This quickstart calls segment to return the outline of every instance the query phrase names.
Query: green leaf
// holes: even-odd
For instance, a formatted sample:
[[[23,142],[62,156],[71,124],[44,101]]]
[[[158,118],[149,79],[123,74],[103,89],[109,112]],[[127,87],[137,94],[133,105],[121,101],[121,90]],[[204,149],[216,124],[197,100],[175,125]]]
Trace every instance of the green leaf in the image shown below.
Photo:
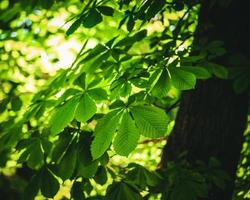
[[[23,199],[26,200],[34,200],[39,190],[40,186],[40,178],[39,173],[37,174],[35,174],[31,179],[28,184],[25,188],[24,192],[23,193]]]
[[[48,10],[52,7],[53,3],[56,3],[53,1],[39,1],[40,4],[43,8]]]
[[[74,200],[84,200],[85,198],[85,196],[83,192],[84,188],[84,184],[83,183],[78,181],[74,181],[74,182],[71,189],[70,194],[71,194],[71,198]]]
[[[70,132],[66,130],[61,133],[60,134],[58,139],[55,143],[55,145],[52,152],[52,160],[56,162],[57,163],[59,163],[67,150],[69,147],[73,139],[73,135],[69,133]]]
[[[44,161],[44,157],[43,152],[41,147],[41,143],[38,141],[34,142],[29,148],[29,149],[26,150],[30,152],[29,158],[28,156],[27,164],[30,168],[35,169],[39,168],[43,165]]]
[[[211,63],[212,71],[215,76],[222,79],[227,79],[228,77],[228,73],[229,75],[228,69],[223,66],[213,63]]]
[[[98,56],[104,53],[107,49],[107,47],[102,44],[97,44],[94,48],[90,50],[88,55],[82,60],[81,61],[80,63],[89,61],[90,60],[96,57],[97,56]]]
[[[197,66],[185,66],[180,69],[183,69],[185,71],[193,73],[196,77],[198,79],[207,79],[211,77],[211,74],[206,68]]]
[[[180,179],[177,183],[177,180],[174,186],[173,191],[171,194],[170,199],[173,200],[177,199],[182,200],[195,200],[201,198],[206,198],[208,189],[206,183],[204,179],[200,174],[196,173],[192,173],[188,172],[191,174],[180,174]]]
[[[110,145],[112,140],[118,124],[120,119],[120,114],[116,111],[112,111],[104,116],[98,123],[95,129],[95,137],[92,143],[91,148],[91,152],[94,160],[95,159],[96,159],[103,155]]]
[[[48,198],[53,198],[56,194],[58,191],[60,187],[58,180],[56,179],[52,173],[48,168],[44,167],[42,170],[40,178],[41,178],[41,185],[40,187],[42,195]]]
[[[140,187],[141,189],[145,189],[145,187],[150,186],[156,186],[161,180],[162,179],[160,175],[155,172],[152,172],[141,166],[137,164],[132,163],[128,166],[133,166],[134,168],[127,173],[126,177],[136,185]]]
[[[7,106],[9,102],[9,98],[6,98],[0,101],[0,114],[4,112],[7,108]]]
[[[19,111],[20,110],[22,106],[22,102],[20,98],[16,96],[17,97],[12,98],[11,101],[11,106],[13,111]]]
[[[67,150],[58,166],[57,166],[56,170],[56,174],[64,180],[71,178],[75,170],[77,158],[77,151],[76,142],[74,139],[70,145]]]
[[[92,161],[92,157],[91,154],[90,149],[92,138],[92,134],[89,132],[85,132],[80,135],[79,143],[78,141],[79,148],[78,155],[78,163],[77,174],[84,178],[92,178],[95,174],[97,170],[98,166],[98,160],[96,160]]]
[[[165,1],[166,0],[158,0],[156,1],[151,1],[153,2],[150,6],[148,10],[146,11],[145,16],[145,20],[149,20],[153,17],[164,7]]]
[[[98,159],[100,163],[102,166],[106,166],[108,164],[109,160],[109,156],[107,152],[105,153]]]
[[[110,54],[110,53],[111,52],[107,51],[105,52],[99,56],[94,60],[90,63],[87,64],[89,65],[85,65],[84,71],[88,73],[88,74],[92,74],[93,73],[100,68],[103,63],[109,58]],[[90,87],[89,85],[88,87]]]
[[[82,73],[74,82],[75,85],[77,85],[83,89],[85,89],[86,85],[85,81],[86,83],[86,73]]]
[[[106,167],[100,166],[99,166],[97,171],[94,177],[95,182],[101,185],[104,185],[107,181],[107,172],[105,168]]]
[[[137,33],[130,37],[126,37],[119,41],[115,46],[130,46],[137,42],[141,41],[142,39],[146,37],[147,33],[147,31],[145,30],[144,30],[137,32]]]
[[[87,28],[91,28],[93,27],[101,22],[102,22],[103,18],[102,20],[102,15],[95,9],[91,9],[88,14],[83,21],[83,26]]]
[[[95,160],[93,161],[89,164],[87,165],[83,165],[80,161],[78,164],[77,174],[84,178],[92,178],[95,174],[98,168],[98,162],[99,161]]]
[[[135,25],[135,22],[133,16],[130,16],[127,24],[127,29],[130,33],[132,31]]]
[[[168,73],[167,70],[163,69],[159,78],[154,86],[152,90],[152,94],[155,96],[159,97],[163,97],[166,96],[171,87],[171,81]]]
[[[82,163],[82,164],[86,166],[92,162],[92,158],[90,150],[90,148],[92,140],[92,134],[89,132],[85,132],[81,134],[78,143],[78,161]]]
[[[124,182],[114,182],[113,184],[108,187],[106,197],[105,195],[105,200],[141,200],[143,199],[139,192],[132,186]]]
[[[73,23],[66,32],[67,37],[68,36],[75,32],[80,26],[82,22],[82,19],[80,18],[75,21]]]
[[[136,125],[138,128],[141,134],[147,137],[154,138],[160,137],[164,136],[167,132],[167,128],[169,120],[165,112],[162,110],[156,107],[150,106],[136,106],[131,108],[131,111],[135,120]]]
[[[18,148],[20,152],[21,149],[25,149],[24,150],[17,161],[21,163],[27,161],[27,164],[29,168],[34,169],[38,169],[44,164],[44,160],[43,149],[42,151],[40,140],[36,138],[33,138],[29,139],[22,140],[18,143],[17,150]]]
[[[113,147],[114,145],[114,150],[115,150],[117,154],[124,156],[128,156],[130,152],[134,150],[136,148],[137,144],[140,134],[139,135],[139,130],[136,128],[135,123],[132,119],[129,113],[130,112],[125,112],[122,119],[120,127],[118,128],[118,132],[114,140]]]
[[[54,144],[50,141],[49,140],[49,139],[44,137],[42,138],[41,139],[41,146],[44,152],[48,155],[50,155],[53,145]]]
[[[85,180],[84,186],[84,190],[88,195],[92,192],[90,191],[93,191],[93,187],[90,181],[89,180],[88,178],[87,180]]]
[[[73,97],[70,99],[65,103],[61,106],[57,108],[56,109],[51,118],[49,123],[50,125],[50,129],[52,134],[56,134],[62,131],[68,124],[68,123],[72,121],[74,117],[75,109],[78,103],[79,98],[77,97]]]
[[[70,88],[66,90],[56,101],[56,105],[60,105],[61,103],[65,102],[71,98],[75,96],[79,95],[83,92],[82,91],[74,88]]]
[[[118,86],[117,89],[119,88],[119,92],[121,97],[124,97],[129,96],[132,90],[132,87],[130,83],[126,82],[123,84],[122,84],[120,88]],[[115,89],[114,91],[116,91]]]
[[[122,101],[118,99],[119,100],[117,100],[110,104],[109,108],[111,109],[124,108],[126,107],[126,104]]]
[[[173,8],[177,11],[180,11],[184,9],[184,3],[179,1],[177,1],[173,4]]]
[[[112,7],[106,6],[99,6],[98,5],[97,10],[104,15],[109,16],[113,16],[114,12],[114,9]]]
[[[65,70],[60,70],[58,74],[52,82],[50,83],[50,87],[54,89],[57,89],[61,87],[65,84],[67,77],[67,71]],[[36,99],[37,96],[33,97]]]
[[[107,94],[106,90],[105,90],[101,88],[96,88],[88,90],[88,92],[89,96],[95,100],[106,100],[107,98]]]
[[[88,92],[91,88],[95,88],[98,84],[100,84],[101,81],[102,83],[103,77],[94,75],[93,80],[89,81],[88,85],[87,86]]]
[[[249,74],[245,73],[247,74],[244,74],[235,79],[233,83],[233,88],[235,92],[235,93],[240,94],[246,91],[247,91],[248,87],[249,89],[250,83]]]
[[[88,120],[95,114],[97,109],[96,106],[96,105],[92,98],[91,99],[88,93],[85,93],[81,98],[75,112],[75,117],[78,121],[82,122],[86,122]]]
[[[171,82],[174,87],[180,90],[185,90],[194,89],[196,83],[196,79],[195,75],[189,72],[185,71],[182,69],[175,67],[170,67],[169,69],[171,77]]]

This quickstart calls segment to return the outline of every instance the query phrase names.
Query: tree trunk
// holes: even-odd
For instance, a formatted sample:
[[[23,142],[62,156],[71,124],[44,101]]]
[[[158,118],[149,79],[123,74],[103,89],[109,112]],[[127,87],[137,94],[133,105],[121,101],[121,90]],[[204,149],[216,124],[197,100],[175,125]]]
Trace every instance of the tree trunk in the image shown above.
[[[220,190],[214,187],[209,193],[209,200],[230,200],[233,192],[235,175],[243,140],[243,133],[246,126],[248,103],[248,98],[246,94],[238,95],[234,93],[232,86],[232,81],[213,78],[212,79],[198,82],[195,90],[183,92],[175,126],[168,140],[163,152],[162,161],[162,166],[165,167],[168,160],[175,160],[181,152],[187,151],[187,158],[191,163],[197,160],[207,161],[212,156],[216,157],[221,163],[223,169],[231,176],[232,181],[228,183],[225,190]],[[226,55],[216,59],[216,63],[228,66],[228,58],[234,55],[241,55],[249,57],[250,47],[250,17],[248,9],[248,0],[239,1],[232,0],[226,5],[220,5],[222,1],[217,1],[216,5],[211,6],[211,1],[205,1],[201,6],[198,25],[195,36],[194,46],[199,44],[200,40],[204,40],[205,37],[207,41],[222,40],[224,45],[227,52]]]

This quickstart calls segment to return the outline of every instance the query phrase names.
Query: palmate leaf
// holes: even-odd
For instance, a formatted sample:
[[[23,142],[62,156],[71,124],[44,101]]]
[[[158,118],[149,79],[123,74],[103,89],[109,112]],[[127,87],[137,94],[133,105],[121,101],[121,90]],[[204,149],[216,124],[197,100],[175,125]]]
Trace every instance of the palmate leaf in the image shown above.
[[[112,7],[106,6],[98,6],[97,9],[101,14],[108,16],[113,16],[114,12],[114,9]]]
[[[175,67],[170,67],[169,69],[171,77],[171,82],[174,87],[180,90],[185,90],[194,89],[196,83],[196,79],[195,75],[182,69]]]
[[[84,27],[88,28],[92,28],[93,27],[101,22],[102,22],[103,19],[101,13],[95,9],[93,7],[93,10],[92,8],[86,17],[83,21],[83,23],[82,21]]]
[[[93,159],[96,159],[103,155],[110,145],[112,141],[114,134],[117,128],[118,123],[120,119],[120,115],[122,115],[117,111],[112,111],[104,116],[98,123],[95,129],[95,137],[92,143],[91,148],[91,152]]]
[[[78,19],[72,23],[72,24],[66,32],[67,37],[68,36],[75,32],[80,26],[82,23],[82,19],[80,18]]]
[[[78,121],[82,122],[86,122],[88,120],[95,114],[97,109],[96,106],[95,102],[93,100],[88,94],[89,93],[85,93],[81,98],[75,112],[75,117]]]
[[[60,162],[57,166],[56,170],[56,174],[64,180],[71,178],[72,175],[75,169],[77,160],[77,153],[76,142],[74,139],[72,142],[65,153]]]
[[[88,93],[90,97],[97,101],[99,100],[103,100],[107,99],[107,94],[106,90],[105,90],[101,88],[95,88],[88,90]]]
[[[208,189],[206,183],[201,175],[197,174],[193,174],[192,177],[186,177],[180,180],[178,184],[174,186],[173,191],[170,196],[170,200],[177,200],[175,199],[184,200],[195,200],[201,198],[205,198],[208,196],[207,191]]]
[[[53,148],[51,156],[53,161],[56,163],[60,163],[61,160],[65,154],[72,142],[73,138],[73,134],[69,134],[71,133],[66,129],[61,133],[60,132],[59,137],[57,141],[54,141],[54,148]]]
[[[228,77],[228,69],[225,67],[221,65],[216,64],[212,64],[212,71],[215,75],[216,76],[221,79],[227,79]]]
[[[133,182],[136,185],[141,189],[143,189],[148,186],[153,186],[151,187],[158,185],[162,178],[157,172],[147,170],[147,169],[142,166],[139,165],[134,163],[130,163],[128,167],[133,167],[133,169],[129,171],[126,175],[129,181]]]
[[[206,68],[197,66],[185,66],[180,69],[183,69],[185,71],[193,73],[196,77],[198,79],[207,79],[211,77],[211,74]]]
[[[132,36],[128,37],[126,37],[122,39],[114,45],[118,47],[123,46],[129,46],[134,44],[135,43],[140,41],[146,37],[147,33],[147,31],[146,30],[142,30],[136,33]]]
[[[83,132],[80,136],[78,143],[78,154],[77,173],[78,175],[84,178],[91,178],[95,175],[98,168],[98,160],[92,160],[91,152],[90,151],[90,147],[92,139],[92,134],[89,132]]]
[[[78,167],[77,172],[78,175],[84,178],[92,178],[96,173],[98,169],[98,160],[95,160],[93,161],[89,164],[85,165],[81,162],[78,163]]]
[[[84,188],[84,184],[83,182],[75,181],[74,182],[71,188],[70,195],[71,193],[71,198],[75,200],[82,200],[86,199],[84,193],[83,194]]]
[[[217,77],[221,79],[227,79],[229,75],[229,72],[227,68],[221,65],[214,63],[210,62],[206,62],[205,65],[209,71]]]
[[[168,73],[164,68],[159,78],[154,86],[152,90],[152,94],[158,97],[162,97],[166,96],[171,87],[170,77],[169,77]]]
[[[50,129],[52,134],[56,134],[60,132],[66,127],[69,122],[73,120],[76,107],[78,103],[79,99],[79,97],[77,96],[75,96],[70,99],[64,104],[60,107],[56,109],[51,118],[49,123]]]
[[[138,127],[140,134],[141,134],[147,137],[154,138],[160,137],[164,136],[167,132],[167,127],[169,120],[165,112],[162,110],[156,107],[150,106],[136,106],[131,108],[131,111],[137,127]]]
[[[48,198],[53,198],[56,194],[58,191],[60,187],[58,180],[56,179],[52,173],[48,168],[44,167],[41,172],[40,176],[41,182],[40,188],[43,195],[44,196]]]
[[[114,182],[113,184],[108,187],[107,192],[105,199],[106,200],[141,200],[143,199],[139,192],[131,185],[124,182]]]
[[[99,166],[97,171],[94,177],[95,182],[101,185],[104,185],[107,181],[108,177],[107,176],[107,171],[105,167],[103,166]]]
[[[17,148],[20,152],[21,149],[25,149],[24,150],[17,161],[21,163],[27,161],[27,164],[29,168],[34,169],[39,169],[44,164],[44,160],[43,149],[42,151],[40,140],[36,138],[31,138],[33,139],[26,139],[22,140],[18,143]]]
[[[25,188],[22,197],[23,195],[23,199],[27,200],[31,200],[35,199],[36,196],[39,190],[41,182],[40,179],[40,175],[39,173],[32,176],[34,177],[31,178],[29,182]]]
[[[30,145],[28,149],[25,151],[29,151],[29,156],[27,161],[27,165],[31,168],[33,169],[37,169],[41,167],[42,166],[44,162],[43,161],[44,157],[40,142],[40,141],[37,140],[37,141]]]
[[[120,127],[118,128],[118,132],[115,138],[113,143],[114,149],[115,150],[117,154],[124,156],[128,156],[131,151],[134,150],[137,144],[140,134],[139,135],[139,130],[136,128],[135,123],[131,117],[129,113],[130,112],[125,112],[122,119]]]

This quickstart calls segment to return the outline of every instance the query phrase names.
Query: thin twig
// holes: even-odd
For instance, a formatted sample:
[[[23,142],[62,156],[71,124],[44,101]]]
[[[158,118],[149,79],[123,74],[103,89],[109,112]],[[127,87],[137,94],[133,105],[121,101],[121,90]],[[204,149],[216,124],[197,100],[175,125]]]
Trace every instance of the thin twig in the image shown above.
[[[151,142],[156,143],[163,141],[167,139],[167,137],[161,137],[161,138],[147,139],[140,142],[138,143],[141,144],[147,144]]]

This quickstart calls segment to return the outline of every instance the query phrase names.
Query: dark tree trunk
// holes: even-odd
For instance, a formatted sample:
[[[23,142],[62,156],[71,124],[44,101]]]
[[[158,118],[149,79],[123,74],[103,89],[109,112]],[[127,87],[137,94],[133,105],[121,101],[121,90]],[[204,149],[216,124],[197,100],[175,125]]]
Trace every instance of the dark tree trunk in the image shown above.
[[[230,200],[232,196],[234,185],[234,178],[242,146],[244,129],[246,128],[247,113],[248,107],[248,98],[246,94],[236,95],[232,88],[232,81],[228,80],[219,80],[214,78],[206,81],[199,81],[194,91],[184,92],[181,98],[181,104],[178,112],[174,129],[168,140],[163,152],[162,161],[162,167],[166,166],[167,161],[176,159],[180,153],[187,151],[187,157],[191,163],[197,160],[207,161],[212,156],[216,157],[221,163],[223,169],[231,176],[232,181],[228,183],[225,190],[221,190],[214,188],[209,193],[209,200]],[[229,65],[228,58],[234,55],[243,55],[249,58],[250,46],[250,18],[248,0],[239,1],[233,0],[227,5],[218,5],[222,2],[220,0],[216,5],[211,7],[211,1],[204,1],[201,7],[198,25],[194,42],[194,46],[205,38],[209,41],[219,40],[223,41],[227,52],[225,56],[216,59],[217,63],[228,66]]]

